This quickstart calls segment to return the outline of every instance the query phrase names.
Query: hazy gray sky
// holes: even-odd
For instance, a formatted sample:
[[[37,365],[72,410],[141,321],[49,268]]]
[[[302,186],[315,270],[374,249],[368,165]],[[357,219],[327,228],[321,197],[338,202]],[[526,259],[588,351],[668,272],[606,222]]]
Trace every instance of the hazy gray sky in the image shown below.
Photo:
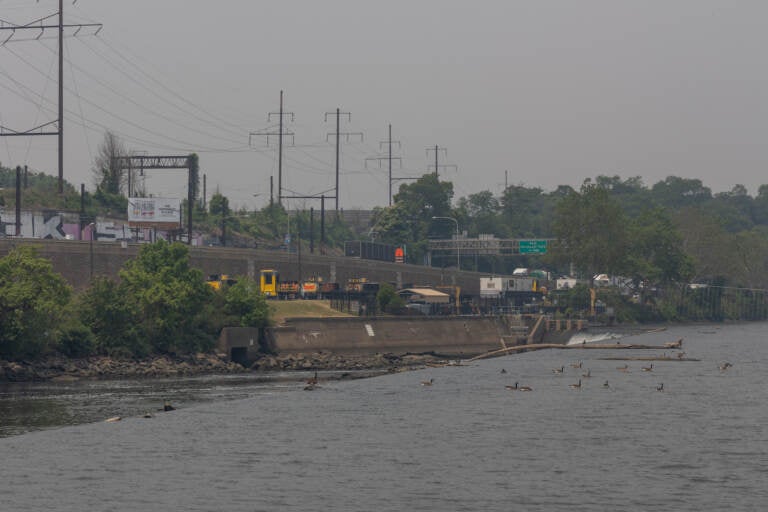
[[[254,137],[249,148],[249,131],[276,130],[276,117],[268,123],[267,114],[278,110],[279,90],[285,90],[285,109],[296,117],[285,129],[295,133],[295,147],[286,147],[283,175],[286,194],[312,195],[334,187],[334,144],[327,136],[335,127],[323,117],[338,107],[352,115],[341,131],[364,132],[363,143],[352,139],[342,146],[341,207],[366,208],[387,203],[386,167],[364,159],[377,156],[390,122],[404,167],[395,176],[420,176],[434,158],[425,149],[436,144],[448,149],[439,162],[459,166],[440,173],[454,183],[457,198],[488,189],[500,193],[508,169],[510,183],[553,189],[560,184],[579,185],[584,178],[600,175],[641,176],[648,186],[671,175],[700,179],[716,193],[741,183],[754,195],[768,167],[768,70],[764,64],[768,2],[689,0],[628,1],[398,0],[383,2],[348,0],[259,2],[251,0],[77,0],[65,0],[66,23],[101,22],[105,28],[96,36],[82,34],[66,40],[65,177],[92,188],[91,163],[105,126],[121,136],[130,149],[155,154],[199,153],[202,171],[208,175],[209,191],[217,186],[238,206],[254,207],[268,200],[269,175],[277,175],[276,138]],[[0,47],[0,124],[19,130],[56,118],[55,40],[27,30]],[[56,137],[0,138],[0,160],[5,165],[25,164],[56,174]],[[57,0],[0,0],[0,19],[22,24],[57,11]],[[157,173],[146,183],[157,194],[184,196],[184,173],[162,178]]]

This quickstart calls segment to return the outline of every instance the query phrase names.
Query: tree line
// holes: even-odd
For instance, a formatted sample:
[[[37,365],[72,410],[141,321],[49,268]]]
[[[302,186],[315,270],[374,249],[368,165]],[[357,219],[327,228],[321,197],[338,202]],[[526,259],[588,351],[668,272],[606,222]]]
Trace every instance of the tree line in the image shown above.
[[[184,244],[161,242],[142,246],[136,258],[129,260],[119,272],[119,280],[97,277],[85,291],[76,294],[60,274],[53,271],[50,260],[38,256],[31,246],[22,246],[14,249],[0,260],[0,358],[10,360],[33,359],[56,353],[72,357],[107,355],[115,357],[142,357],[158,354],[181,354],[211,351],[223,326],[265,327],[269,322],[269,308],[255,281],[246,277],[239,278],[236,284],[216,290],[207,285],[200,270],[190,266],[188,249]]]

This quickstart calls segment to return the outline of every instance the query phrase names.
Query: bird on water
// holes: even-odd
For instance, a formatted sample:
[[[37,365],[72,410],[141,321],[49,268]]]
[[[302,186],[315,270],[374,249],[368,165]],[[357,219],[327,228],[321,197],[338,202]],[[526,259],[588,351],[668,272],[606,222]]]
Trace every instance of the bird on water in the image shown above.
[[[429,378],[431,379],[427,381],[422,381],[419,383],[423,386],[432,386],[434,380],[433,378]]]
[[[656,390],[659,391],[664,391],[664,384],[662,383],[661,382],[659,386],[657,386]]]
[[[528,386],[519,386],[519,382],[515,382],[514,386],[508,385],[505,386],[506,389],[518,391],[532,391],[532,387]]]
[[[552,372],[556,374],[560,374],[564,372],[564,366],[560,366],[562,367],[558,369],[558,368],[553,369]]]
[[[569,387],[573,389],[580,389],[582,386],[582,382],[580,378],[577,384],[570,384]]]
[[[646,367],[642,367],[642,371],[645,372],[651,372],[653,369],[653,365],[651,362],[650,366]]]

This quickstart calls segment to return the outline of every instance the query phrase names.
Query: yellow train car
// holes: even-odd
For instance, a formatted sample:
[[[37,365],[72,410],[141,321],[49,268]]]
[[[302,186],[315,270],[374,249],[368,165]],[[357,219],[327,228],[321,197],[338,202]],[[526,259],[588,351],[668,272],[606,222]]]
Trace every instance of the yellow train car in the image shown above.
[[[268,298],[274,298],[278,296],[278,288],[279,274],[277,270],[267,269],[260,270],[260,279],[259,283],[261,292],[263,294]]]
[[[227,274],[213,274],[206,279],[206,283],[214,290],[220,290],[224,287],[228,287],[237,283],[235,279],[230,278]]]

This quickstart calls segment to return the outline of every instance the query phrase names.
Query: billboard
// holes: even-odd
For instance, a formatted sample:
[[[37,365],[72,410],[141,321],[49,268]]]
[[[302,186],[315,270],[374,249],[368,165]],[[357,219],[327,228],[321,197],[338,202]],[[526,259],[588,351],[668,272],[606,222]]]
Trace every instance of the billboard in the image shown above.
[[[128,219],[130,227],[154,227],[162,229],[179,229],[181,222],[181,201],[177,198],[167,198],[152,197],[148,198],[129,198],[128,205]]]

